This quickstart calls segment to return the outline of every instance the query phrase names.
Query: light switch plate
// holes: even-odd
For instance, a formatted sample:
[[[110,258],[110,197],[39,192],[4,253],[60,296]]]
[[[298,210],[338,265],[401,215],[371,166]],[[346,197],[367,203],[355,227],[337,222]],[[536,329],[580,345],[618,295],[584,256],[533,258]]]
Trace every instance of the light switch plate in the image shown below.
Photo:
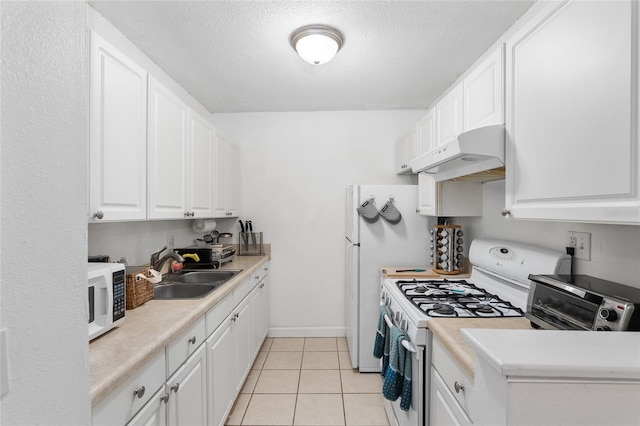
[[[575,248],[574,255],[574,259],[586,260],[591,261],[591,233],[585,232],[580,232],[568,231],[568,239],[567,246]]]

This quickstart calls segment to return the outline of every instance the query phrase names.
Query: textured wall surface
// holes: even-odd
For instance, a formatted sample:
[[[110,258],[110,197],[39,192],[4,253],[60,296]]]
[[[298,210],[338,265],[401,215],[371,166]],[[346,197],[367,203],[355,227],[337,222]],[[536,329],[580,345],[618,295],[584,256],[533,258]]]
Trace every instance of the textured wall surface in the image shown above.
[[[86,295],[87,205],[87,72],[85,18],[86,3],[71,2],[2,2],[2,56],[1,81],[2,85],[1,206],[1,327],[7,330],[10,391],[2,398],[0,424],[90,424]]]

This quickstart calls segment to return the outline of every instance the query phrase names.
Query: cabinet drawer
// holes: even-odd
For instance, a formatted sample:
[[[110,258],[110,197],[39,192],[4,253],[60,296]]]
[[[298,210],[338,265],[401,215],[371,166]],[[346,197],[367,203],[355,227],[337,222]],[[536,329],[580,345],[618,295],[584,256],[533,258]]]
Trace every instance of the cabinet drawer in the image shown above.
[[[167,372],[166,377],[171,376],[177,369],[205,340],[206,335],[205,316],[201,316],[196,323],[178,337],[166,348],[167,356]]]
[[[432,361],[433,367],[440,375],[448,388],[454,397],[466,412],[469,414],[468,405],[468,399],[473,391],[473,381],[462,369],[437,339],[433,339]]]
[[[126,424],[164,384],[165,378],[165,353],[162,351],[157,355],[140,370],[128,379],[115,390],[110,393],[108,397],[92,409],[92,423],[94,426],[103,425]]]
[[[430,406],[429,415],[430,424],[435,425],[472,425],[473,423],[467,414],[451,393],[436,369],[432,367],[431,372]]]
[[[258,267],[252,274],[251,279],[251,288],[255,287],[267,274],[268,272],[268,267],[269,263],[267,262]]]
[[[234,298],[232,294],[228,294],[223,300],[218,303],[206,313],[206,337],[210,336],[218,327],[231,312],[234,307]]]
[[[234,306],[237,306],[249,293],[252,287],[253,282],[253,278],[247,278],[236,287],[233,291],[233,296]]]

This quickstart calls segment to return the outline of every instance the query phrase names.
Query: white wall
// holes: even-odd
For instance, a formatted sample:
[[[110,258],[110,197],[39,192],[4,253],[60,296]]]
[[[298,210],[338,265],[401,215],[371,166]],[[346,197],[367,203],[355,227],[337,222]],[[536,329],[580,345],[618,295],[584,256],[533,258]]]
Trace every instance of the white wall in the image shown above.
[[[504,219],[500,212],[504,208],[505,192],[504,180],[483,184],[483,219],[468,222],[470,230],[479,236],[529,243],[564,252],[566,245],[568,231],[591,232],[592,252],[590,261],[580,260],[573,260],[573,273],[578,274],[586,274],[640,288],[640,226],[577,223],[515,220]]]
[[[0,424],[73,424],[90,425],[89,375],[86,302],[87,192],[87,79],[85,24],[85,2],[2,2],[1,63],[2,95],[1,196],[1,327],[6,329],[9,372],[9,391],[1,400]]]
[[[217,130],[239,145],[242,159],[241,172],[241,217],[253,221],[254,230],[264,232],[265,241],[272,244],[271,284],[272,335],[341,335],[344,328],[344,306],[343,293],[345,266],[343,249],[345,189],[349,183],[374,184],[416,183],[415,177],[400,177],[393,173],[393,141],[415,124],[424,111],[353,112],[213,114],[213,120]],[[236,220],[220,220],[220,228],[237,234],[240,228]]]

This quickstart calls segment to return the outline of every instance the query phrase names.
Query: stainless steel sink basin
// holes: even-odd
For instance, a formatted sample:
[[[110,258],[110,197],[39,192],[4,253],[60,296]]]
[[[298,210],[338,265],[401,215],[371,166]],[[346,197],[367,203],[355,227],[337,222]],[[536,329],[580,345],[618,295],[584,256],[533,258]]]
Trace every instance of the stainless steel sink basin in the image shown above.
[[[172,282],[189,283],[214,283],[225,282],[238,274],[242,270],[208,270],[204,271],[189,271],[181,273],[170,279]]]
[[[165,281],[158,284],[154,287],[154,299],[178,299],[201,298],[205,296],[218,287],[223,284],[243,270],[234,270],[226,269],[224,270],[206,270],[186,271],[168,276]]]
[[[221,284],[197,284],[171,283],[165,284],[159,284],[154,287],[154,299],[172,299],[195,298],[202,298]]]

